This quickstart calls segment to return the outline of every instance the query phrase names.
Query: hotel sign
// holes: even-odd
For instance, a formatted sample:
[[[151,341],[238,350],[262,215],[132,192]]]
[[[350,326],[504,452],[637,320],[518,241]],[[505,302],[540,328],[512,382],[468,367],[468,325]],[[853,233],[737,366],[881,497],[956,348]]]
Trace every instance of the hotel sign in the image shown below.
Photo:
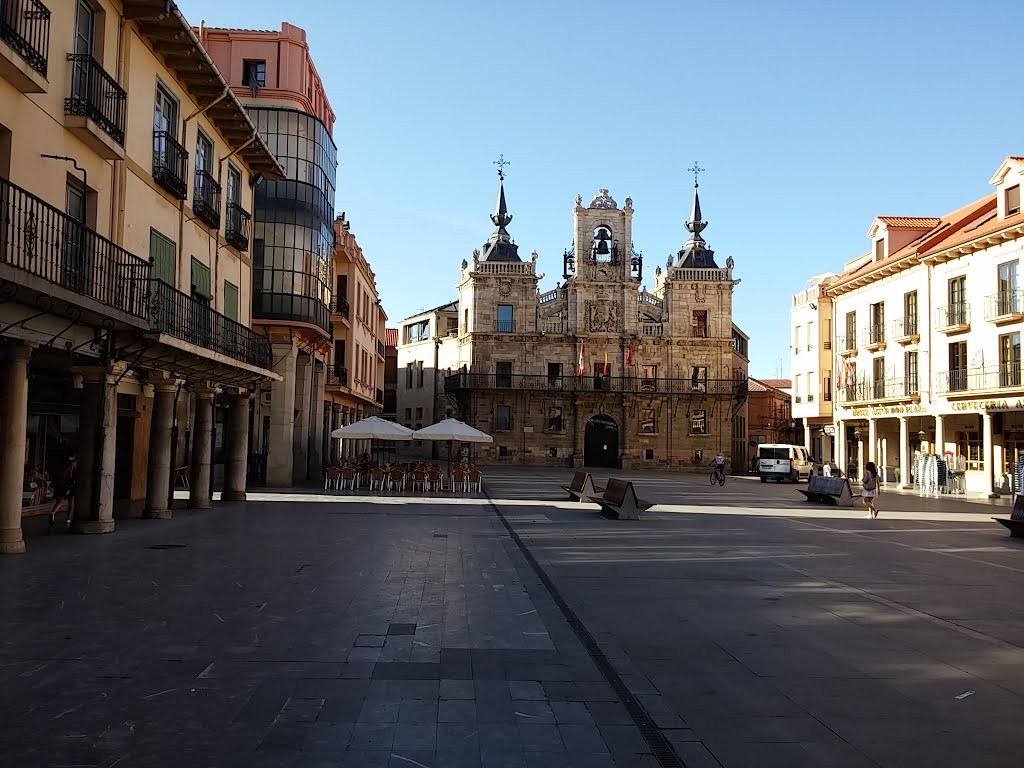
[[[913,414],[923,414],[928,412],[926,407],[919,404],[910,404],[910,405],[876,406],[852,409],[853,417],[894,416]]]

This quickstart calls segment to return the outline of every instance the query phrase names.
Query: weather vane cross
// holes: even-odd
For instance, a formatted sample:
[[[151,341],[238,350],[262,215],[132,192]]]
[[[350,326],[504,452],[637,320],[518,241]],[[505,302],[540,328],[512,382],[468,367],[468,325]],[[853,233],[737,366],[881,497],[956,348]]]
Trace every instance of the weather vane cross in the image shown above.
[[[697,161],[694,161],[694,165],[686,170],[694,174],[695,186],[698,184],[698,177],[700,173],[706,170],[705,168],[701,167]]]
[[[499,155],[499,160],[495,161],[492,161],[494,165],[498,166],[499,181],[504,179],[503,171],[505,166],[510,165],[510,161],[504,160],[503,153]]]

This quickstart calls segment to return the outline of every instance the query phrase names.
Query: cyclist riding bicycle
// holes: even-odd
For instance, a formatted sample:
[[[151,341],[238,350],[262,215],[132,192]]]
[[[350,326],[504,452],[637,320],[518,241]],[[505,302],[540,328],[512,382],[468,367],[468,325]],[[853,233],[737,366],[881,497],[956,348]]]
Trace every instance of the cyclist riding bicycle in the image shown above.
[[[711,465],[713,469],[711,476],[711,482],[713,485],[716,481],[720,485],[724,485],[725,480],[724,463],[724,457],[721,451],[718,451]]]

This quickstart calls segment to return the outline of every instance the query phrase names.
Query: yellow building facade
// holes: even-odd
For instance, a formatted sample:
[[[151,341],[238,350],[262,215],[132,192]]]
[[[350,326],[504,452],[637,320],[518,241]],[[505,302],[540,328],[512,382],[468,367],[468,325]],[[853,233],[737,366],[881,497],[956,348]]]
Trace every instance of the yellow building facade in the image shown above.
[[[254,191],[263,180],[281,178],[283,170],[174,3],[161,0],[62,0],[49,7],[39,0],[8,0],[0,30],[0,258],[0,352],[5,360],[0,399],[0,552],[23,552],[22,514],[48,510],[62,494],[74,498],[73,531],[112,532],[116,515],[169,516],[175,478],[189,489],[191,507],[209,507],[215,463],[224,463],[224,497],[245,498],[251,391],[275,378],[269,342],[251,329],[252,263],[249,244]],[[78,464],[72,491],[65,491],[62,469],[72,455]]]

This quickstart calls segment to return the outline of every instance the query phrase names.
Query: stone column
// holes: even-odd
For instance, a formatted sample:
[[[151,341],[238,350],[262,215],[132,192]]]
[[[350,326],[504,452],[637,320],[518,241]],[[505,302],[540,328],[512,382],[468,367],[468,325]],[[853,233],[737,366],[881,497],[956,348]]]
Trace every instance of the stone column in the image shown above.
[[[933,447],[933,453],[937,454],[941,457],[944,453],[943,415],[935,415],[935,444]]]
[[[311,433],[310,416],[310,405],[312,376],[311,355],[301,354],[297,357],[295,373],[295,391],[294,404],[295,418],[292,444],[293,458],[292,485],[300,485],[308,479],[309,446]]]
[[[857,452],[858,456],[857,467],[857,478],[858,480],[863,477],[865,464],[864,445],[864,436],[862,432],[859,437],[856,438],[857,442]]]
[[[211,505],[211,474],[213,415],[213,401],[215,392],[214,388],[196,388],[192,393],[195,397],[192,436],[190,479],[190,490],[188,507],[192,509],[209,509]]]
[[[25,344],[11,345],[10,355],[5,362],[7,367],[4,384],[3,398],[0,402],[0,471],[0,554],[20,554],[26,551],[22,529],[22,492],[25,468],[28,396],[28,364],[32,348]]]
[[[845,423],[841,420],[835,420],[835,462],[845,477],[847,473]]]
[[[171,498],[172,470],[172,437],[174,421],[174,403],[177,386],[175,381],[170,379],[154,379],[149,382],[154,388],[154,401],[148,455],[146,503],[143,513],[143,517],[155,519],[168,519],[172,517]]]
[[[224,484],[221,499],[225,501],[245,501],[246,497],[249,438],[249,394],[231,394],[229,399],[224,468]]]
[[[83,375],[83,391],[81,399],[78,460],[75,482],[75,506],[72,530],[78,533],[108,533],[114,531],[113,506],[114,479],[116,455],[116,427],[117,411],[116,382],[123,369],[123,365],[116,368],[91,367],[77,370]]]
[[[868,418],[868,461],[878,463],[877,452],[877,420],[873,418]]]
[[[282,380],[271,382],[271,418],[269,444],[266,451],[267,455],[266,484],[272,488],[287,488],[292,486],[293,478],[293,444],[295,409],[295,382],[297,347],[289,344],[273,344],[273,370],[282,376]]]
[[[909,446],[908,418],[900,415],[899,420],[900,445],[899,452],[900,482],[900,487],[905,488],[911,488],[910,479]]]
[[[986,410],[982,412],[983,426],[983,464],[985,476],[985,482],[983,488],[983,492],[990,498],[998,498],[998,494],[996,494],[994,484],[994,464],[993,433],[992,414]]]

